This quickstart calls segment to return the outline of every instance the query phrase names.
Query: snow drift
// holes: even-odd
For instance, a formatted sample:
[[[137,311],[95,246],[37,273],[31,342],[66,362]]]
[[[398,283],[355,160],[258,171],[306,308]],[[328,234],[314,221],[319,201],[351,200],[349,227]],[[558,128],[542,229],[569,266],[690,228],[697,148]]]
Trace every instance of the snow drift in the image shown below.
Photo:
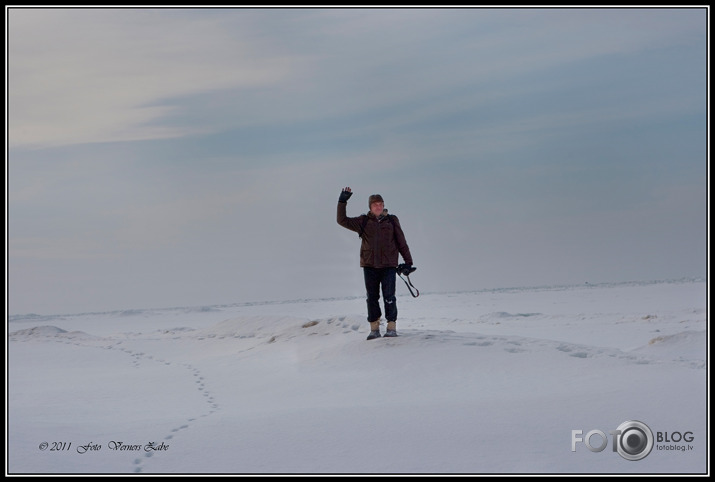
[[[616,473],[704,473],[707,469],[707,331],[705,282],[679,281],[431,294],[399,298],[398,338],[367,341],[363,299],[285,302],[41,317],[11,317],[8,338],[8,470],[10,474],[47,473],[353,474]],[[639,420],[652,429],[653,449],[639,461],[626,460],[612,449],[611,431],[628,420]],[[681,433],[678,443],[657,443],[657,438]],[[601,441],[601,432],[609,440],[600,451]]]

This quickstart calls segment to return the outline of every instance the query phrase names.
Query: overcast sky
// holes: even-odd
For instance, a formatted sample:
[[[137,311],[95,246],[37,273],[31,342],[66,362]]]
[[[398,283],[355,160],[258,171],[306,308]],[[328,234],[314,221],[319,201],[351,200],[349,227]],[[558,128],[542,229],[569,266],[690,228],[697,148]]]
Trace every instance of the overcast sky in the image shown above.
[[[411,279],[423,293],[508,287],[705,277],[707,260],[707,88],[708,10],[703,8],[573,9],[5,9],[8,28],[7,233],[9,313],[59,314],[126,309],[200,306],[251,301],[363,296],[358,236],[336,224],[336,203],[342,187],[353,187],[347,215],[366,213],[369,194],[381,193],[389,210],[400,218],[417,270]],[[398,279],[398,298],[410,295]]]

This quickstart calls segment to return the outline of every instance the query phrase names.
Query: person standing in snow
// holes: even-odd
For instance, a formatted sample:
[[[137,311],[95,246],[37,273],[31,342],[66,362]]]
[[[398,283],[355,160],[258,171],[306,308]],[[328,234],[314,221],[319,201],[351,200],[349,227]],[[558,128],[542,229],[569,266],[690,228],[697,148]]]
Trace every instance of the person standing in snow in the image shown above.
[[[346,213],[347,203],[352,194],[351,187],[345,187],[339,197],[337,211],[337,223],[347,229],[357,232],[362,241],[360,252],[360,265],[363,269],[367,298],[367,320],[370,324],[370,333],[367,338],[369,340],[381,337],[380,330],[381,311],[379,302],[381,289],[384,301],[385,315],[387,322],[385,337],[397,337],[396,327],[397,309],[395,293],[396,289],[396,277],[399,255],[401,255],[408,269],[412,267],[413,262],[404,233],[396,216],[388,213],[384,206],[384,199],[379,195],[371,195],[368,200],[369,212],[356,217],[348,217]]]

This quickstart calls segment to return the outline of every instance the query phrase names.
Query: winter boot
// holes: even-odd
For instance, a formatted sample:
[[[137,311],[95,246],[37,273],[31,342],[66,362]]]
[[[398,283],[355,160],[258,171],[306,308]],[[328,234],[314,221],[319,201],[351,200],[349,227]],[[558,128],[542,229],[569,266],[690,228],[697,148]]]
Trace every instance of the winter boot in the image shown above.
[[[380,331],[379,330],[380,324],[380,320],[378,319],[377,321],[371,322],[370,323],[371,332],[369,334],[366,340],[370,340],[381,337]]]
[[[386,330],[385,337],[394,337],[398,336],[396,332],[396,322],[394,321],[389,321],[387,324]]]

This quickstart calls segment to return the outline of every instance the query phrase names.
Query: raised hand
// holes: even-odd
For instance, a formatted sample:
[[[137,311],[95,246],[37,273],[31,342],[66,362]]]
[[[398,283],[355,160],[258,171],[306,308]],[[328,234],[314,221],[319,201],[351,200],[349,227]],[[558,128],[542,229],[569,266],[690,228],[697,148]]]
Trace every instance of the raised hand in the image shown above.
[[[339,198],[339,202],[343,203],[344,202],[345,204],[352,195],[352,192],[350,187],[345,187],[342,191]]]

